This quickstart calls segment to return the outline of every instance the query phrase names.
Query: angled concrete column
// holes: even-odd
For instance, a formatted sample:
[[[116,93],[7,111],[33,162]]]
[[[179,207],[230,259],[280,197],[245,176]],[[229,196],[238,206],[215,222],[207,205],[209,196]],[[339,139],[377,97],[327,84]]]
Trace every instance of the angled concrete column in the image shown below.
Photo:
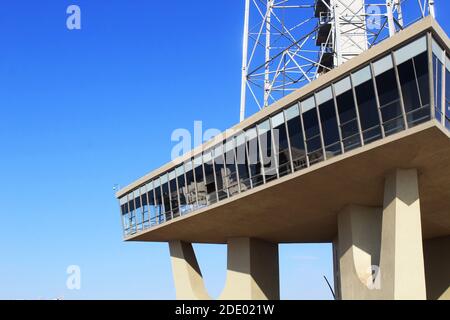
[[[424,251],[425,269],[427,292],[427,298],[431,300],[450,300],[450,236],[437,238],[424,241]]]
[[[174,283],[176,291],[176,298],[179,300],[206,300],[210,299],[204,284],[203,278],[193,249],[192,244],[180,241],[170,241],[169,245]]]
[[[384,296],[388,299],[426,299],[426,292],[421,223],[421,217],[417,169],[409,170],[396,170],[387,176],[385,183],[382,230],[380,266]]]
[[[339,296],[343,299],[425,299],[426,295],[421,223],[417,170],[397,170],[386,176],[383,208],[373,208],[357,206],[349,206],[341,211],[338,217],[338,238],[336,251],[339,259],[338,268],[339,275],[335,278],[340,280],[340,292]]]
[[[236,238],[228,240],[227,269],[227,275],[226,284],[223,292],[219,299],[228,300],[232,299],[245,300],[264,300],[268,299],[273,300],[279,299],[279,272],[278,249],[278,244],[271,243],[260,240],[248,238]]]

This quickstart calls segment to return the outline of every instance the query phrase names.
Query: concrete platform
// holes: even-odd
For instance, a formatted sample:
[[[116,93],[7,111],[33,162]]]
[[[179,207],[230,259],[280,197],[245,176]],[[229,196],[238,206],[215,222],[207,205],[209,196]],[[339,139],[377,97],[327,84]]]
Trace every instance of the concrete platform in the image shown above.
[[[337,213],[348,204],[379,207],[383,205],[384,178],[388,172],[395,169],[417,168],[419,173],[419,182],[423,238],[428,239],[450,235],[450,133],[434,120],[423,124],[295,173],[220,202],[207,208],[190,213],[125,239],[131,241],[167,242],[176,239],[192,243],[226,243],[229,238],[247,237],[255,238],[275,243],[309,243],[332,242],[337,234]]]

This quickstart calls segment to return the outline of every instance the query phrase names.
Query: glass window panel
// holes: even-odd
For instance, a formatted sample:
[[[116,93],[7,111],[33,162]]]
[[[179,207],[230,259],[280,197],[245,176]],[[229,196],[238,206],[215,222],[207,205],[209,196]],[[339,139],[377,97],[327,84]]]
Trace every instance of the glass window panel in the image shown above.
[[[414,126],[430,119],[429,101],[429,94],[427,53],[425,52],[418,56],[402,63],[398,67],[402,95],[405,107],[408,124],[410,126]]]
[[[145,187],[141,187],[140,191],[141,197],[142,210],[143,218],[143,226],[144,228],[148,228],[149,226],[150,217],[149,216],[149,210],[146,187],[144,186]]]
[[[129,207],[128,209],[128,205],[127,198],[126,196],[122,198],[121,199],[121,210],[122,216],[123,230],[125,235],[128,235],[130,230]]]
[[[402,48],[401,48],[394,53],[395,55],[396,63],[399,65],[412,58],[418,55],[427,50],[427,43],[426,38],[425,36],[409,44]]]
[[[174,170],[169,173],[169,184],[170,194],[171,208],[173,216],[174,217],[178,217],[179,215],[179,209],[178,192],[177,179],[175,170]]]
[[[272,133],[270,130],[270,122],[271,121],[267,120],[262,123],[258,125],[258,131],[260,147],[265,178],[266,182],[270,181],[277,178],[277,169],[274,155],[272,145]]]
[[[158,219],[161,212],[160,212],[156,202],[153,188],[153,184],[147,184],[147,188],[148,192],[147,193],[149,204],[150,226],[151,225],[152,226],[157,224],[158,223]]]
[[[413,58],[414,62],[415,70],[418,83],[421,102],[421,107],[427,107],[426,115],[429,117],[430,111],[429,113],[430,95],[429,81],[428,62],[428,56],[427,52],[425,52]]]
[[[157,224],[159,224],[165,221],[164,209],[163,208],[163,199],[161,191],[160,183],[159,179],[154,181],[154,185],[155,189],[154,188],[155,196],[155,204],[157,216],[156,221],[157,219]]]
[[[186,186],[185,192],[187,205],[186,206],[186,212],[191,211],[195,208],[197,200],[196,193],[195,181],[192,163],[192,161],[190,161],[185,164]]]
[[[371,76],[370,68],[367,67],[360,71],[361,74],[356,77],[355,78],[357,85],[355,85],[355,91],[363,136],[365,143],[369,143],[381,138],[381,130],[379,120],[378,108],[377,106],[373,82]],[[362,76],[361,72],[365,73]]]
[[[129,217],[130,233],[132,234],[136,233],[137,229],[136,222],[136,216],[134,198],[132,193],[128,195],[128,201],[129,213]]]
[[[231,139],[226,142],[225,147],[225,174],[224,178],[228,191],[229,196],[235,195],[235,194],[239,193],[239,185],[237,177],[237,168],[236,164],[235,155],[234,139]]]
[[[207,197],[207,203],[208,205],[217,202],[217,198],[215,180],[215,176],[214,167],[212,159],[212,150],[211,150],[204,152],[203,161],[204,161],[205,181]]]
[[[223,151],[223,147],[224,146],[220,145],[214,149],[213,153],[214,161],[213,159],[214,164],[215,176],[216,180],[217,194],[219,200],[225,199],[228,195],[227,191],[226,178],[226,172],[225,168]]]
[[[236,139],[236,146],[235,150],[239,180],[240,187],[241,193],[251,188],[250,178],[249,173],[249,163],[248,158],[246,153],[245,134],[240,134]]]
[[[319,105],[333,99],[332,91],[331,87],[328,87],[320,91],[316,94],[316,100],[318,105]]]
[[[291,165],[291,158],[290,154],[288,137],[286,127],[284,120],[284,115],[282,112],[272,117],[271,122],[272,122],[274,141],[274,153],[276,160],[277,158],[279,176],[281,177],[286,175],[292,172]]]
[[[142,230],[143,228],[143,216],[141,202],[139,191],[140,190],[136,190],[134,193],[135,208],[135,212],[136,220],[137,230]]]
[[[306,153],[305,148],[303,130],[301,124],[299,109],[297,105],[295,105],[285,111],[286,119],[287,131],[289,138],[291,149],[291,155],[293,163],[294,169],[296,171],[301,169],[307,167]]]
[[[445,124],[446,128],[450,130],[450,62],[447,57],[446,78],[445,84],[446,82],[445,89]]]
[[[348,78],[349,84],[350,82],[350,87],[346,86],[347,90],[339,90],[339,94],[336,93],[336,100],[340,123],[343,145],[346,152],[358,147],[361,146],[361,142],[359,128],[354,96],[351,87],[350,79]],[[345,88],[342,84],[340,88]]]
[[[433,76],[434,92],[435,112],[435,116],[438,122],[441,122],[443,117],[443,110],[442,101],[443,97],[442,92],[442,73],[443,65],[441,61],[434,53],[433,55]]]
[[[405,129],[403,114],[401,106],[399,90],[397,83],[396,75],[393,66],[391,56],[389,56],[381,60],[383,65],[378,67],[378,74],[375,78],[379,98],[381,115],[386,136],[396,133]],[[391,62],[390,64],[385,60],[387,59]],[[375,62],[374,67],[375,68]]]
[[[445,62],[445,55],[444,51],[438,43],[433,39],[432,42],[432,51],[433,53],[442,64],[446,63]]]
[[[308,152],[309,163],[313,164],[323,160],[323,153],[320,132],[318,117],[316,108],[308,109],[308,111],[302,113],[303,122],[305,135],[305,140]],[[303,102],[302,105],[303,108]]]
[[[201,208],[207,205],[206,196],[206,186],[204,178],[203,168],[202,161],[202,157],[200,156],[194,159],[194,171],[196,184],[197,194],[197,204],[198,208]]]
[[[334,88],[336,96],[337,95],[341,95],[341,94],[350,90],[351,90],[351,82],[350,77],[347,77],[343,79],[334,84]]]
[[[315,108],[315,103],[314,96],[311,97],[301,102],[301,106],[302,110],[303,113]]]
[[[320,118],[321,122],[323,137],[327,159],[331,158],[342,153],[339,132],[334,101],[332,95],[331,88],[329,89],[331,96],[327,96],[327,99],[323,98],[317,100],[322,102],[319,105]]]
[[[256,128],[253,128],[246,131],[246,146],[248,155],[249,165],[250,176],[252,184],[252,188],[260,185],[264,182],[263,178],[261,165],[259,153],[259,145],[256,133]]]
[[[187,212],[188,212],[187,202],[186,197],[187,199],[187,194],[186,183],[183,166],[179,166],[181,167],[176,168],[176,176],[178,188],[179,203],[179,207],[180,213],[181,215]]]
[[[375,76],[377,76],[391,69],[393,69],[393,63],[391,55],[389,55],[373,63],[373,67]]]
[[[170,192],[168,179],[168,175],[166,174],[161,177],[161,190],[162,194],[163,208],[165,216],[166,221],[171,219],[172,217],[170,196]]]
[[[371,75],[370,66],[366,66],[366,67],[356,72],[351,75],[353,84],[356,87],[367,82],[371,80]]]

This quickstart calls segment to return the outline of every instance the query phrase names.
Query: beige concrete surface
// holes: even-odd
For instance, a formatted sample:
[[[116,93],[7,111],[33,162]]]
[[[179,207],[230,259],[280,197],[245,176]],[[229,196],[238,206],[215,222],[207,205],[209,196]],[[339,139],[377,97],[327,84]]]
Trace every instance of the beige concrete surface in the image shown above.
[[[381,281],[383,294],[382,298],[389,299],[417,299],[422,300],[426,299],[425,277],[423,253],[421,219],[418,179],[418,173],[416,169],[396,170],[387,176],[385,184],[381,244],[381,252],[380,261]]]
[[[220,297],[223,300],[231,300],[235,299],[242,300],[275,300],[280,298],[279,287],[279,268],[278,245],[260,240],[247,238],[233,238],[228,241],[228,250],[227,275],[225,288]]]
[[[176,298],[179,300],[206,300],[210,299],[204,284],[203,277],[199,266],[196,257],[192,244],[180,241],[170,241],[169,246],[173,275],[174,284],[176,289]]]

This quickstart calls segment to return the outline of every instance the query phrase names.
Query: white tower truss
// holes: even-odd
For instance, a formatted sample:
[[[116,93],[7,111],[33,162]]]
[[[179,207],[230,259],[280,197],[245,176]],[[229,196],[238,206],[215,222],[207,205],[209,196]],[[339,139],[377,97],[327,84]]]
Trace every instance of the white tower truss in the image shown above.
[[[428,15],[435,15],[435,0],[245,0],[245,10],[243,50],[240,115],[241,122],[248,113],[254,112],[267,106],[289,93],[314,80],[322,74],[343,63],[416,21]]]

